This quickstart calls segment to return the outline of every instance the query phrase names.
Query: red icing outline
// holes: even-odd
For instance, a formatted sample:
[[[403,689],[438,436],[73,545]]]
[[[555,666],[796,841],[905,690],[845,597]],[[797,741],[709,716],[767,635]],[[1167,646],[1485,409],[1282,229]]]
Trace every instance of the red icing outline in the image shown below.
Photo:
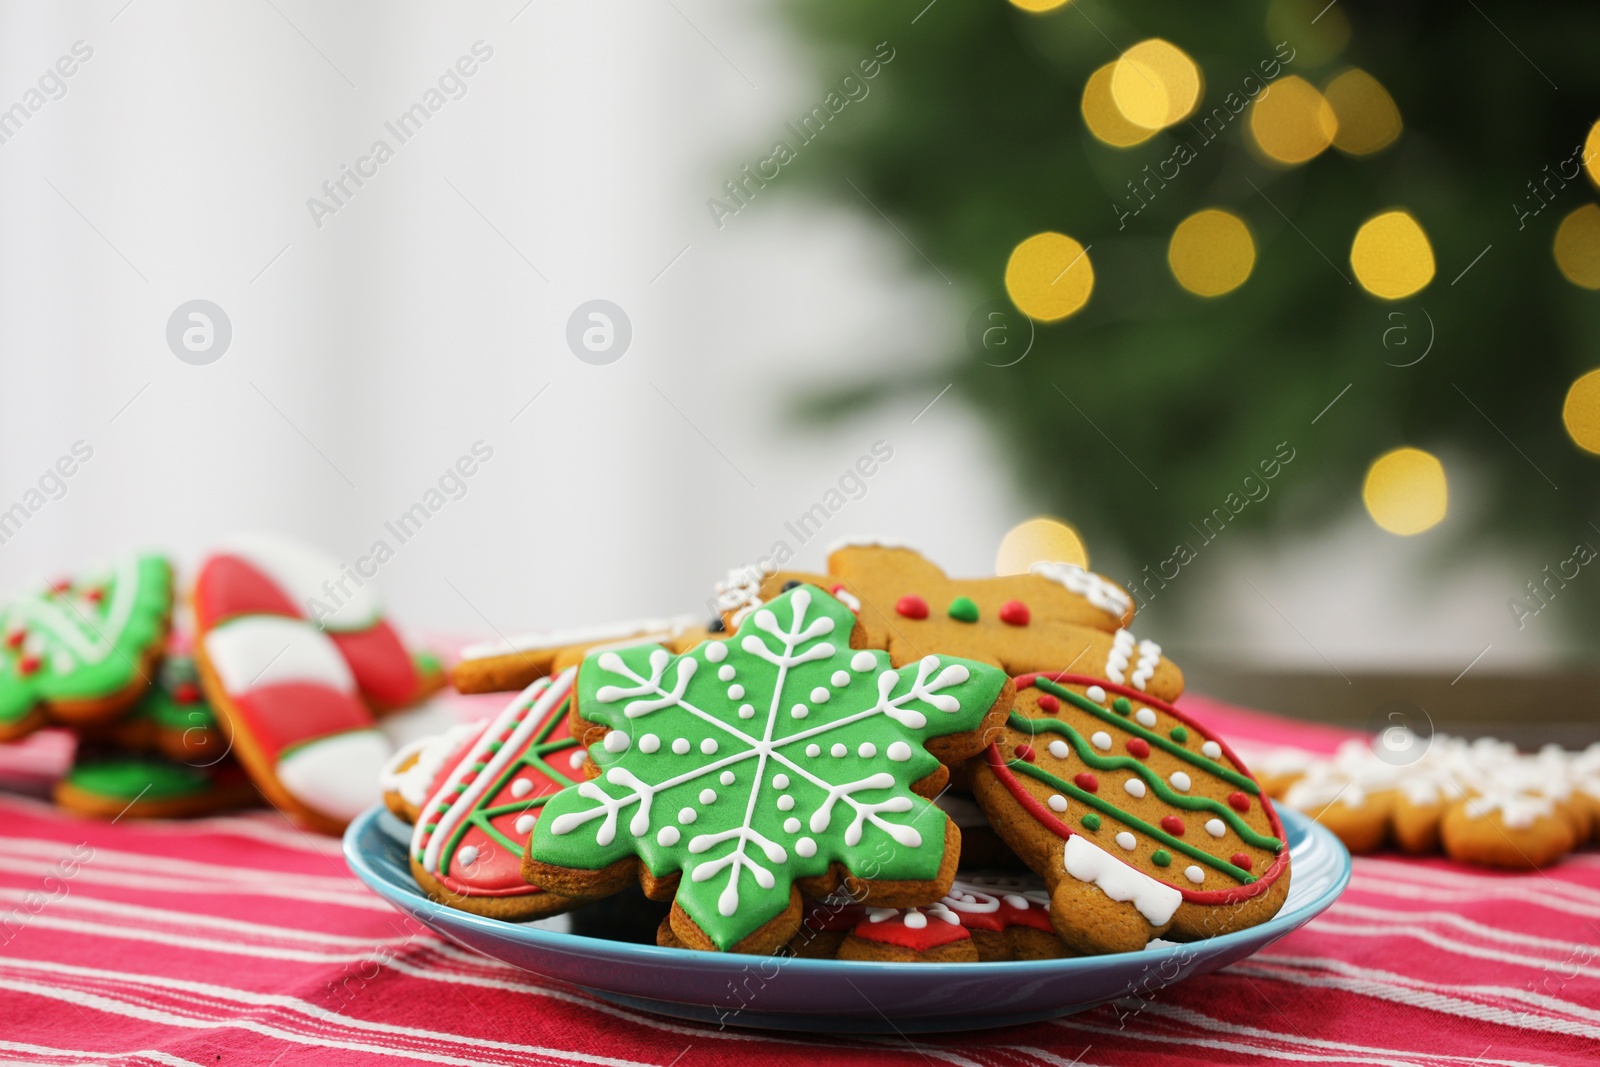
[[[895,916],[874,922],[869,918],[863,920],[851,931],[851,935],[866,940],[892,944],[918,952],[925,952],[941,946],[971,939],[971,932],[961,923],[951,923],[928,911],[921,912],[927,919],[926,925],[919,929],[906,926],[904,919],[910,913],[909,909]]]
[[[1257,881],[1221,890],[1194,890],[1156,879],[1180,892],[1186,902],[1205,905],[1237,903],[1257,897],[1271,887],[1287,866],[1289,858],[1287,838],[1280,819],[1268,796],[1263,791],[1257,794],[1272,833],[1284,844],[1273,861]],[[1045,671],[1014,678],[1016,689],[1028,688],[1041,675],[1062,685],[1095,685],[1164,712],[1198,733],[1203,739],[1216,742],[1236,772],[1255,780],[1225,741],[1212,735],[1197,722],[1171,705],[1148,694],[1096,677],[1063,672],[1053,675]],[[991,743],[985,750],[984,757],[989,767],[1028,813],[1063,841],[1076,833],[1061,821],[1022,786],[1000,755],[997,744]]]

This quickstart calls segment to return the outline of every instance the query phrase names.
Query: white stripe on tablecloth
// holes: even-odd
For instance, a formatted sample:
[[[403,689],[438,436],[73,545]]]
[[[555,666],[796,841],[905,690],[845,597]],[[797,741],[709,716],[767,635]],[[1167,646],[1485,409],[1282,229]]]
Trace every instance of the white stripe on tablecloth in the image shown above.
[[[1570,915],[1592,919],[1600,917],[1600,907],[1592,907],[1558,895],[1538,894],[1527,889],[1508,886],[1495,890],[1472,888],[1449,889],[1435,884],[1410,884],[1380,880],[1368,876],[1352,878],[1351,892],[1363,895],[1376,895],[1407,900],[1422,901],[1432,904],[1482,904],[1494,900],[1506,901],[1517,907],[1536,906]]]
[[[1335,922],[1323,917],[1317,922],[1316,931],[1323,934],[1335,933],[1364,937],[1409,937],[1451,953],[1531,968],[1542,972],[1558,961],[1465,943],[1427,929],[1400,922],[1385,924],[1367,924],[1355,925]],[[1580,968],[1581,972],[1592,977],[1600,977],[1600,968]]]
[[[248,1018],[225,1015],[202,1018],[167,1009],[148,1008],[114,997],[80,990],[65,991],[51,985],[0,977],[0,989],[71,1003],[79,1007],[151,1023],[187,1029],[240,1029],[270,1038],[304,1045],[373,1053],[465,1067],[503,1067],[503,1061],[492,1061],[353,1040],[336,1039],[325,1034],[308,1034]],[[351,1019],[304,1004],[304,1014],[327,1017],[318,1021],[373,1032],[375,1036],[391,1034],[520,1053],[555,1060],[575,1060],[610,1067],[649,1067],[639,1061],[476,1038],[439,1034],[386,1024]],[[5,960],[0,966],[14,966],[17,961]]]
[[[1401,917],[1408,922],[1420,922],[1445,925],[1477,938],[1522,946],[1531,950],[1544,950],[1561,955],[1562,959],[1570,957],[1575,951],[1594,950],[1595,946],[1576,941],[1568,941],[1502,929],[1472,920],[1452,912],[1432,911],[1410,911],[1398,913],[1392,909],[1370,907],[1341,899],[1328,914],[1336,916],[1349,916],[1389,922]]]
[[[111,885],[126,890],[142,890],[210,896],[263,896],[302,902],[334,905],[381,913],[393,913],[393,907],[374,895],[355,892],[325,892],[301,889],[294,883],[294,876],[286,874],[254,885],[205,882],[180,877],[146,876],[131,871],[97,870],[91,864],[77,868],[71,879],[73,884]],[[25,861],[9,860],[0,865],[0,876],[28,874],[61,877],[56,864],[46,861]]]
[[[1600,1024],[1600,1011],[1571,1001],[1516,987],[1479,984],[1461,985],[1434,982],[1394,972],[1357,966],[1342,960],[1323,957],[1282,956],[1271,954],[1258,954],[1235,968],[1254,968],[1276,979],[1304,984],[1316,984],[1308,979],[1302,982],[1295,974],[1307,970],[1337,973],[1344,978],[1462,997],[1476,996],[1505,1001],[1517,1001],[1551,1012],[1561,1013]],[[1531,1016],[1529,1025],[1543,1026],[1543,1016]]]
[[[60,1059],[68,1059],[80,1063],[86,1060],[120,1060],[130,1057],[142,1058],[171,1067],[202,1067],[195,1062],[156,1050],[145,1050],[114,1052],[96,1052],[80,1050],[62,1049],[29,1043],[0,1039],[0,1050],[12,1052],[24,1052],[34,1056],[48,1056]],[[7,1061],[37,1065],[39,1061],[35,1059],[26,1061]]]
[[[1409,862],[1357,856],[1355,863],[1355,876],[1376,875],[1408,882],[1455,888],[1473,889],[1486,896],[1514,895],[1521,899],[1524,894],[1536,896],[1553,895],[1600,908],[1600,890],[1561,879],[1559,865],[1555,865],[1543,877],[1536,879],[1526,877],[1525,872],[1483,873],[1430,866],[1414,861]]]
[[[346,964],[367,960],[374,954],[369,951],[327,952],[249,944],[235,939],[221,939],[182,934],[169,930],[155,930],[72,919],[49,914],[47,909],[28,919],[28,929],[46,929],[101,938],[116,938],[186,949],[223,953],[253,958],[324,964]]]
[[[342,845],[339,838],[299,830],[278,812],[259,812],[181,820],[151,821],[139,823],[138,832],[149,837],[186,837],[216,835],[238,836],[296,850],[331,857],[342,855]],[[50,802],[13,794],[0,796],[0,809],[13,808],[60,825],[66,825],[62,811]]]
[[[90,846],[93,854],[77,862],[80,867],[92,864],[102,868],[124,868],[140,872],[152,872],[213,880],[218,882],[251,884],[268,879],[293,879],[296,883],[331,890],[357,891],[370,895],[370,891],[353,874],[339,873],[327,875],[285,871],[281,869],[250,867],[234,863],[223,864],[177,858],[156,854]],[[58,861],[70,846],[61,841],[41,838],[0,836],[0,855],[20,855]]]

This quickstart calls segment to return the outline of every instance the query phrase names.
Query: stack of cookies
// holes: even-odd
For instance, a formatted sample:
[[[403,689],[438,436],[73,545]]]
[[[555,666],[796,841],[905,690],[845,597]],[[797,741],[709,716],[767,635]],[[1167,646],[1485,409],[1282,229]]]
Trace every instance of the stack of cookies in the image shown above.
[[[335,833],[378,799],[377,774],[393,750],[378,717],[417,703],[444,684],[442,666],[433,656],[405,649],[362,581],[319,552],[273,534],[235,536],[206,554],[197,571],[188,603],[180,603],[172,563],[157,554],[128,553],[0,603],[0,741],[13,741],[43,727],[67,727],[79,735],[74,764],[53,790],[58,804],[77,813],[116,819],[203,814],[268,800],[308,827]],[[188,624],[174,627],[174,615],[187,617]]]
[[[554,914],[638,884],[649,898],[672,902],[657,941],[694,950],[917,961],[1026,958],[1138,950],[1154,939],[1193,940],[1247,927],[1273,916],[1288,893],[1289,863],[1282,826],[1265,793],[1224,743],[1174,707],[1183,676],[1157,645],[1130,632],[1134,605],[1118,585],[1069,563],[1039,563],[1027,574],[959,581],[905,546],[859,541],[834,548],[824,574],[742,572],[719,587],[717,619],[667,618],[523,638],[467,650],[452,677],[462,692],[520,691],[499,716],[404,749],[386,766],[381,783],[391,810],[414,823],[409,858],[418,883],[437,901],[510,921]]]

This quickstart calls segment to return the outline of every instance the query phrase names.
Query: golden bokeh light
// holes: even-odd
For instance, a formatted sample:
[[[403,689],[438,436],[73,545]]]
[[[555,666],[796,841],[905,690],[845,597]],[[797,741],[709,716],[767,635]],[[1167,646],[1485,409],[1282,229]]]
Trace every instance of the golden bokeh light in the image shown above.
[[[1217,209],[1206,209],[1189,216],[1176,227],[1169,245],[1168,261],[1175,278],[1182,287],[1198,295],[1209,297],[1225,294],[1242,285],[1251,274],[1256,256],[1254,243],[1247,225],[1236,215]]]
[[[1403,124],[1397,105],[1384,86],[1363,70],[1351,68],[1333,79],[1324,90],[1324,95],[1335,116],[1337,126],[1332,140],[1335,148],[1352,155],[1368,155],[1386,147],[1401,135]]]
[[[1098,140],[1115,147],[1128,147],[1141,143],[1156,134],[1156,130],[1139,126],[1127,120],[1112,97],[1111,80],[1117,62],[1113,61],[1097,69],[1086,82],[1083,94],[1081,109],[1087,127]]]
[[[1589,372],[1578,378],[1569,389],[1563,406],[1562,419],[1567,432],[1579,447],[1589,452],[1600,454],[1600,368]]]
[[[1134,125],[1153,130],[1165,128],[1187,117],[1194,109],[1200,97],[1202,81],[1199,69],[1190,57],[1171,43],[1158,38],[1151,38],[1133,45],[1114,63],[1110,89],[1113,100],[1125,119]]]
[[[1403,447],[1386,453],[1373,463],[1367,474],[1363,490],[1363,499],[1370,516],[1380,528],[1397,535],[1410,536],[1430,529],[1445,518],[1448,507],[1448,487],[1444,469],[1439,460],[1430,453],[1412,447]]]
[[[1029,317],[1042,322],[1052,322],[1066,317],[1081,309],[1089,299],[1094,285],[1094,272],[1086,249],[1077,241],[1060,233],[1044,232],[1023,240],[1011,253],[1005,272],[1005,284],[1008,294],[1017,308]]]
[[[1066,5],[1071,0],[1010,0],[1013,5],[1025,11],[1036,14],[1047,12]]]
[[[1317,156],[1329,147],[1337,133],[1338,123],[1334,110],[1322,93],[1298,75],[1290,75],[1280,79],[1258,98],[1251,111],[1249,127],[1254,142],[1263,154],[1273,161],[1291,165],[1305,162]]]
[[[1431,245],[1423,229],[1407,211],[1393,210],[1375,216],[1361,226],[1351,246],[1350,261],[1358,282],[1369,292],[1384,299],[1398,300],[1420,291],[1434,278],[1436,267]]]
[[[1600,184],[1600,121],[1597,121],[1591,128],[1584,145],[1583,158],[1585,167],[1590,177],[1596,184]]]
[[[1266,23],[1268,39],[1274,42],[1292,42],[1292,59],[1301,69],[1323,65],[1342,52],[1350,39],[1350,25],[1340,6],[1323,0],[1272,0],[1268,8]]]
[[[1077,531],[1070,525],[1051,517],[1036,517],[1018,524],[1005,535],[998,550],[995,568],[996,574],[1001,576],[1027,573],[1034,562],[1065,562],[1088,568],[1088,551]]]
[[[1553,254],[1561,273],[1571,282],[1586,289],[1600,289],[1600,205],[1586,204],[1576,209],[1565,217],[1558,228],[1554,241]]]

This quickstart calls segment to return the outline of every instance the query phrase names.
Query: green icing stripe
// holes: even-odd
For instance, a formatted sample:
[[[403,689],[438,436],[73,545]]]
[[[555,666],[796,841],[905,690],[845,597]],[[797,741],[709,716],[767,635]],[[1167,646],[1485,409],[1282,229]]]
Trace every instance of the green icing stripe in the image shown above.
[[[1130,826],[1140,830],[1169,848],[1183,853],[1246,884],[1256,882],[1256,878],[1240,868],[1191,845],[1179,839],[1069,782],[1064,781],[1026,761],[1013,759],[1006,764],[1012,769],[1023,773],[1079,800]]]
[[[1259,794],[1260,787],[1254,780],[1210,759],[1196,753],[1162,735],[1144,728],[1128,718],[1117,715],[1096,703],[1041,676],[1034,681],[1037,687],[1105,721],[1128,731],[1156,746],[1253,794]]]
[[[1036,735],[1040,731],[1063,734],[1086,764],[1098,771],[1124,770],[1134,772],[1147,783],[1163,801],[1181,809],[1210,812],[1222,818],[1246,843],[1258,848],[1275,852],[1281,848],[1281,841],[1275,837],[1261,834],[1249,826],[1229,807],[1211,798],[1184,795],[1174,790],[1155,772],[1142,762],[1131,757],[1102,756],[1069,724],[1056,720],[1031,720],[1012,712],[1009,721],[1011,728]]]
[[[568,696],[549,714],[525,752],[506,767],[497,781],[483,795],[483,803],[500,794],[523,769],[532,767],[550,778],[559,788],[574,784],[572,779],[549,764],[543,757],[552,752],[574,749],[579,745],[576,739],[566,738],[551,743],[546,740],[568,713],[571,701]],[[475,826],[512,853],[520,853],[523,846],[511,840],[491,823],[493,819],[512,812],[541,808],[550,798],[552,794],[529,801],[495,807],[480,807],[462,819],[440,853],[440,870],[447,869],[468,830]],[[493,746],[497,751],[502,745],[497,742]]]

